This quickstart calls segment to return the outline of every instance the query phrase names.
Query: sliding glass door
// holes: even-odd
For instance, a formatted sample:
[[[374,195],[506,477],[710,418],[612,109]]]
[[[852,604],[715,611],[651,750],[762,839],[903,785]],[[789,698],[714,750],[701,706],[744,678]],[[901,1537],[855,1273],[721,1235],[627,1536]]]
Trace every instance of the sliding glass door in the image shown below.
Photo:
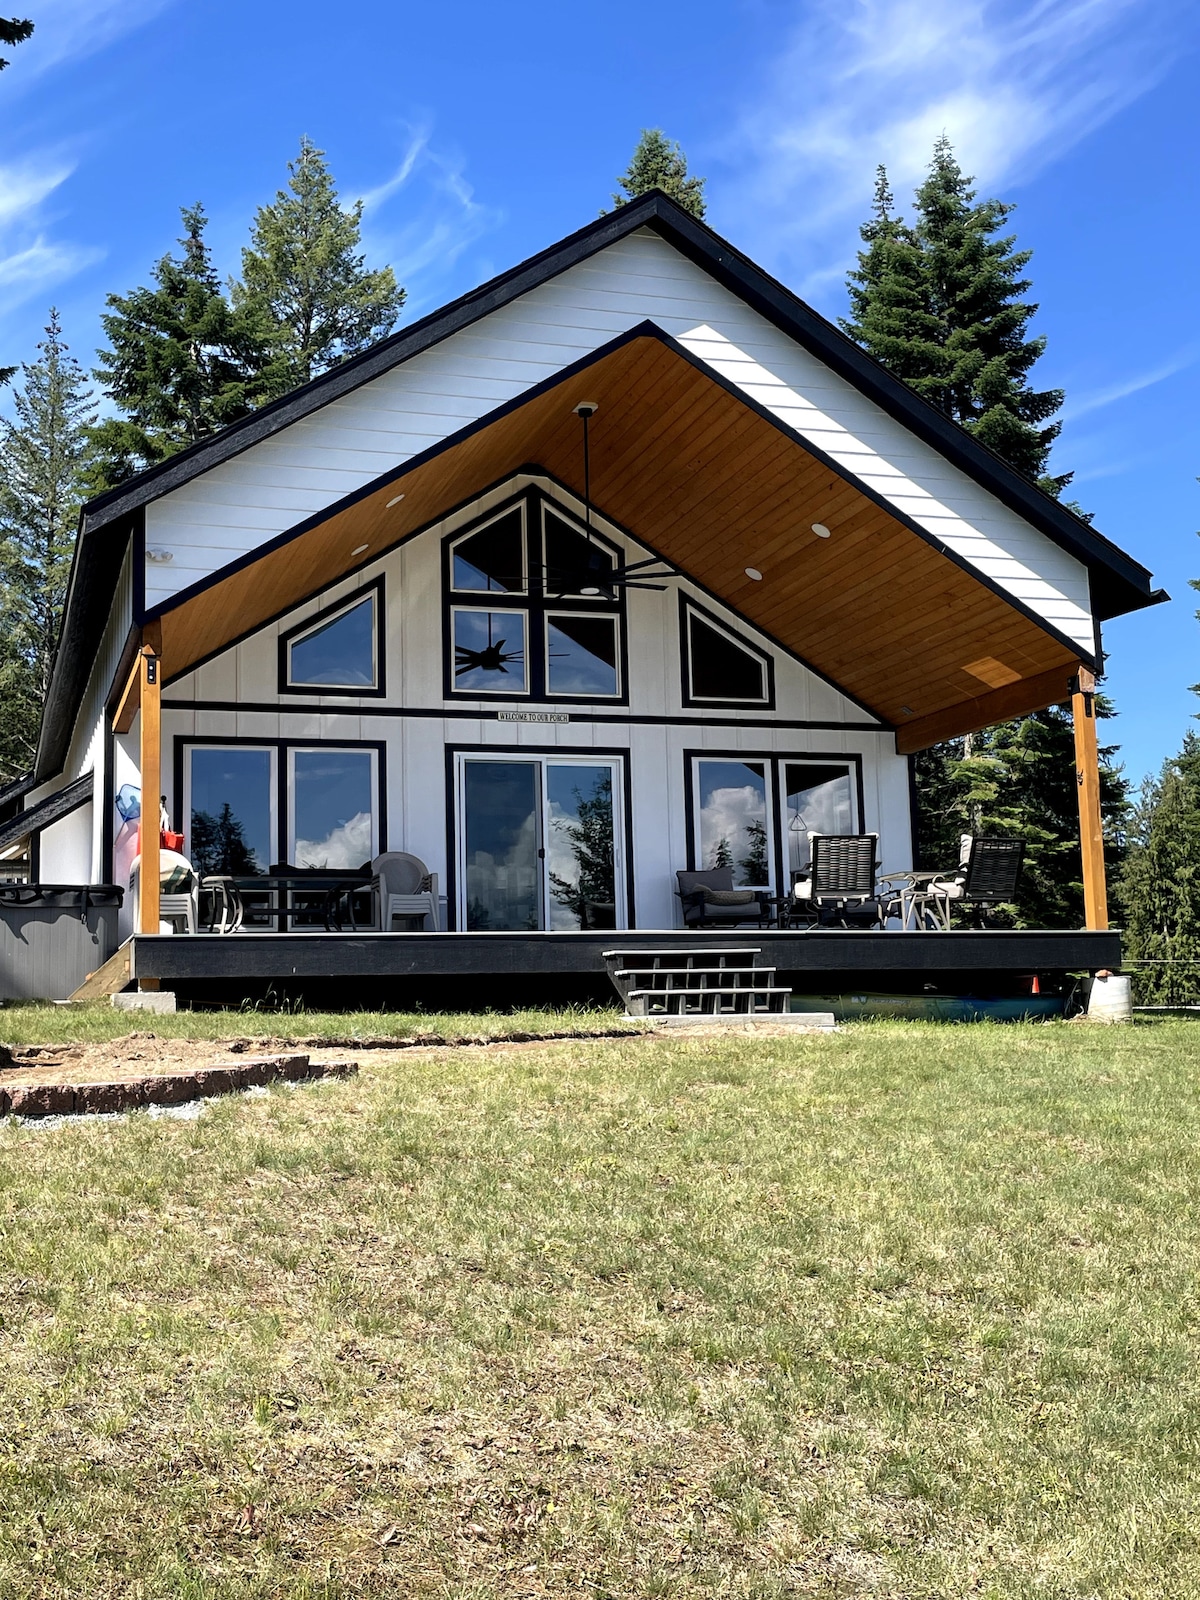
[[[619,758],[488,754],[460,754],[457,759],[458,926],[471,931],[572,930],[626,926],[621,799],[622,764]]]

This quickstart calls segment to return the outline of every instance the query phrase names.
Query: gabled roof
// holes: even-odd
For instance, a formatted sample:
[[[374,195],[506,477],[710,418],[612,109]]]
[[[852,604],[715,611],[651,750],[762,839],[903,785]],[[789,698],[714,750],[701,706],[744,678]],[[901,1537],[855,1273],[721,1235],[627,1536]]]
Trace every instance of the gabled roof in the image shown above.
[[[640,229],[650,229],[830,368],[1088,569],[1094,613],[1101,619],[1151,605],[1166,596],[1152,589],[1148,571],[896,379],[841,332],[728,243],[657,190],[613,211],[557,244],[217,434],[90,502],[83,510],[58,656],[44,719],[36,771],[41,779],[60,770],[81,696],[112,601],[124,546],[146,505],[374,379]]]
[[[1149,572],[1080,518],[1045,493],[895,377],[832,324],[705,225],[657,190],[600,218],[564,240],[220,432],[89,503],[84,510],[84,530],[97,529],[137,509],[364,384],[639,229],[650,228],[853,385],[1089,568],[1095,611],[1101,619],[1155,603]]]

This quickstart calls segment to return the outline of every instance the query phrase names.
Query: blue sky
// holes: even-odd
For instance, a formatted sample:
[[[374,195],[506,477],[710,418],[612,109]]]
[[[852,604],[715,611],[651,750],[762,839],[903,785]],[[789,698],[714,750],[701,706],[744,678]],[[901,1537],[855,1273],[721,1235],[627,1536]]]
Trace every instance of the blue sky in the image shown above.
[[[220,267],[233,272],[252,212],[279,187],[302,132],[325,148],[344,195],[366,198],[366,242],[373,262],[390,261],[409,290],[408,316],[421,314],[590,220],[605,203],[642,127],[658,125],[682,142],[694,170],[707,175],[710,222],[828,316],[844,310],[843,281],[878,160],[888,163],[898,195],[910,194],[936,135],[945,129],[985,191],[1018,203],[1013,228],[1035,252],[1032,272],[1048,346],[1037,380],[1067,389],[1066,423],[1054,462],[1103,531],[1153,569],[1174,603],[1108,625],[1109,686],[1122,716],[1113,726],[1131,777],[1153,769],[1178,746],[1197,702],[1186,686],[1200,679],[1200,630],[1187,577],[1200,575],[1200,404],[1196,54],[1200,14],[1181,0],[754,0],[737,3],[609,0],[604,6],[447,4],[413,7],[362,0],[343,9],[274,0],[29,0],[37,32],[0,78],[0,345],[5,361],[29,358],[50,304],[57,303],[75,353],[91,364],[105,293],[145,282],[152,262],[175,241],[179,205],[202,199]]]

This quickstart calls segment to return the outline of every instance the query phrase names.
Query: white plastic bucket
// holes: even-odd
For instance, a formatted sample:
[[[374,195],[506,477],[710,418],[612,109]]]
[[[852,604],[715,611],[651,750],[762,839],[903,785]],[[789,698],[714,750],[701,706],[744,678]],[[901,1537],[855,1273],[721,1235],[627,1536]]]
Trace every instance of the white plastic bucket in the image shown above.
[[[1132,1017],[1131,980],[1128,975],[1110,974],[1096,976],[1092,981],[1086,1013],[1090,1019],[1106,1023],[1129,1022]]]

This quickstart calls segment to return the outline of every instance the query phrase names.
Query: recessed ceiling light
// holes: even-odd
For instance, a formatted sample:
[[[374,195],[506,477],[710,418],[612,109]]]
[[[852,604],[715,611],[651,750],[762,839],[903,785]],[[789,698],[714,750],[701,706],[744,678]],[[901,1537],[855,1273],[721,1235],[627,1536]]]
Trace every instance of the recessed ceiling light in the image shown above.
[[[831,535],[831,530],[825,525],[821,523],[814,523],[811,526],[814,533],[821,538],[829,538]]]
[[[389,500],[385,508],[389,509],[402,501],[405,497],[404,493],[402,493]]]
[[[366,552],[369,548],[369,544],[364,543],[354,548],[351,552],[351,556],[354,557]]]
[[[588,597],[595,597],[601,595],[601,590],[595,586],[588,586],[580,589],[580,595]]]
[[[762,572],[753,567],[748,567],[744,569],[745,575],[752,580],[757,582],[762,580]]]

